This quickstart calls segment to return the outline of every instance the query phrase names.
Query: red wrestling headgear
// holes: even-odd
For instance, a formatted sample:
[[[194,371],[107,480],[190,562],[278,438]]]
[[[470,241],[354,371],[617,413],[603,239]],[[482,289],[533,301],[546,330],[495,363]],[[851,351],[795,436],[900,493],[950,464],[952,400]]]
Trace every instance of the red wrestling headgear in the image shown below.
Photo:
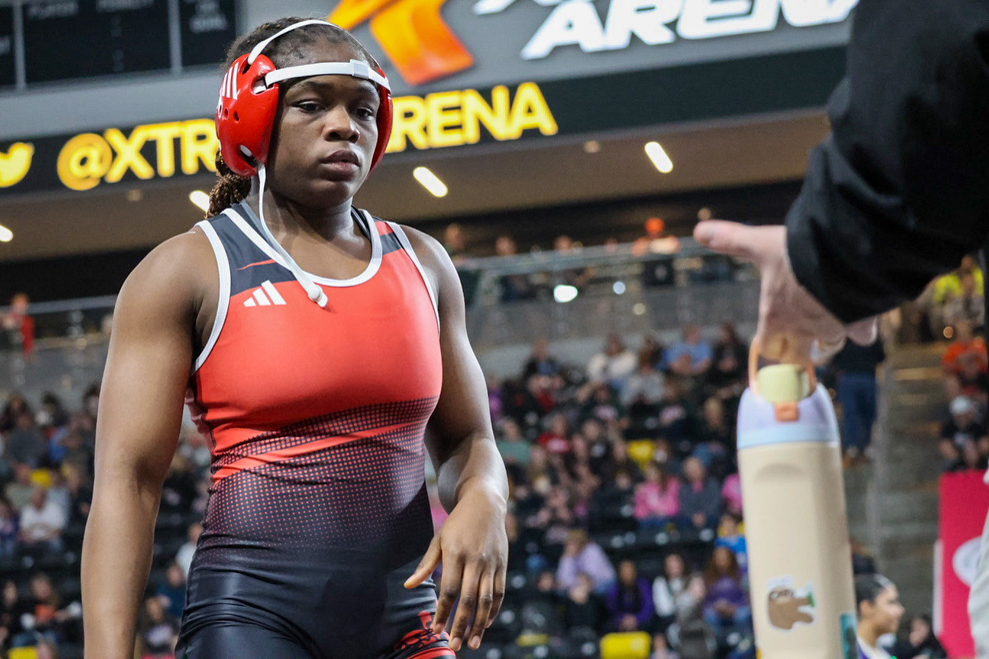
[[[383,156],[390,135],[392,122],[392,104],[389,82],[382,71],[372,69],[366,62],[355,60],[348,62],[321,62],[278,69],[270,59],[261,53],[269,43],[288,32],[307,25],[333,25],[321,20],[304,20],[289,26],[257,44],[250,53],[239,57],[230,65],[221,85],[215,120],[223,161],[238,176],[251,177],[257,173],[258,167],[266,163],[279,97],[279,82],[288,79],[326,75],[347,75],[371,81],[379,92],[380,103],[377,115],[378,139],[370,164],[372,170]]]

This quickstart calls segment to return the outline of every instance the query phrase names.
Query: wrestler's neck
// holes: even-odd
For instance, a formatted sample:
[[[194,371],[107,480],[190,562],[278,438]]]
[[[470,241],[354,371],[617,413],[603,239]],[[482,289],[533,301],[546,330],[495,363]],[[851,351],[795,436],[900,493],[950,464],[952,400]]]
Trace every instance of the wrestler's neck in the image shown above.
[[[280,240],[284,237],[293,236],[319,242],[361,235],[351,216],[352,206],[350,200],[337,206],[329,207],[312,208],[266,192],[264,196],[264,219],[272,233]],[[259,200],[256,195],[251,195],[248,200],[257,213]]]
[[[861,643],[867,646],[867,649],[874,651],[877,649],[877,645],[880,634],[873,626],[866,621],[860,621],[857,630],[858,637]]]

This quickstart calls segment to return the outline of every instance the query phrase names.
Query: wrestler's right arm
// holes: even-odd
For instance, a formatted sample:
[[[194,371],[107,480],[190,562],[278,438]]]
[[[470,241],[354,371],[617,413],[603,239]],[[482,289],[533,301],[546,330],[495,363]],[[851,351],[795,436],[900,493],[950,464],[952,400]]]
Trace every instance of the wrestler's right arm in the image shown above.
[[[115,307],[109,352],[102,385],[97,423],[93,499],[84,539],[82,557],[82,588],[86,659],[133,659],[136,621],[152,560],[153,536],[163,481],[176,448],[182,413],[182,406],[192,364],[193,338],[207,278],[217,275],[208,243],[202,234],[188,233],[163,243],[135,268],[122,287]]]

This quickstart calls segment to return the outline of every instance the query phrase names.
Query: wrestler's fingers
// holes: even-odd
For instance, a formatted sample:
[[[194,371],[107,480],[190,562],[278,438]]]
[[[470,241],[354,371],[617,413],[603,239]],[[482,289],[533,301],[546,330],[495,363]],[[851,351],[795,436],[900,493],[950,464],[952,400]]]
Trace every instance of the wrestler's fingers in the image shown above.
[[[463,578],[459,585],[459,600],[455,616],[449,631],[450,637],[450,647],[455,651],[460,650],[464,638],[471,638],[472,626],[477,620],[477,611],[479,604],[479,588],[480,572],[475,564],[468,564],[463,571]]]
[[[413,574],[404,582],[404,587],[408,589],[415,588],[424,582],[434,571],[439,564],[441,559],[441,553],[438,534],[433,539],[419,564]]]
[[[452,610],[460,593],[460,589],[464,568],[462,556],[458,555],[446,555],[443,562],[443,571],[437,601],[437,608],[433,623],[433,633],[440,634],[445,628]]]
[[[693,233],[695,240],[706,247],[717,252],[754,261],[756,254],[754,249],[757,236],[756,229],[738,223],[721,220],[709,220],[698,223],[695,227]]]

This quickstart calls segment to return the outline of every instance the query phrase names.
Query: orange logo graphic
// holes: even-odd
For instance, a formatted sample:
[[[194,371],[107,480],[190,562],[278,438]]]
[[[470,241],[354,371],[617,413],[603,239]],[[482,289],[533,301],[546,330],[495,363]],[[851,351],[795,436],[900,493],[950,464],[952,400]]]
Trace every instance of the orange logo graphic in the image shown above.
[[[370,20],[371,33],[394,64],[402,77],[409,84],[418,85],[451,75],[473,66],[473,57],[440,16],[440,9],[447,0],[342,0],[326,19],[348,30]]]

